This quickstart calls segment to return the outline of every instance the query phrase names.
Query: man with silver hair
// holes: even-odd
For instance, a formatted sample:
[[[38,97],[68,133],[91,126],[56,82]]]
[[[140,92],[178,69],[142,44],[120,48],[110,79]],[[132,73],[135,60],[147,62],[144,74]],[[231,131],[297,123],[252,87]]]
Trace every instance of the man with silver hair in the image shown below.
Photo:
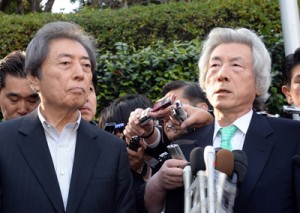
[[[0,189],[1,193],[0,204],[0,212],[49,213],[79,212],[83,213],[109,212],[136,212],[132,185],[132,181],[126,148],[123,142],[110,134],[90,124],[83,119],[78,109],[86,103],[92,81],[92,76],[96,68],[96,56],[93,41],[78,25],[66,22],[53,22],[45,25],[39,30],[29,44],[26,51],[25,68],[30,83],[33,89],[39,93],[41,102],[36,110],[20,118],[11,120],[0,124]]]
[[[298,132],[300,128],[299,122],[295,121],[258,115],[253,109],[253,103],[263,104],[269,96],[267,92],[271,82],[271,61],[270,56],[264,44],[256,34],[247,29],[216,28],[211,31],[204,43],[199,63],[200,73],[200,85],[206,91],[207,97],[214,109],[215,121],[211,124],[203,127],[189,134],[187,138],[195,140],[194,145],[200,147],[211,145],[231,150],[243,150],[248,157],[248,166],[247,173],[243,181],[239,186],[234,208],[234,212],[245,213],[276,212],[300,212],[300,168],[293,164],[293,157],[300,154],[300,138]],[[173,192],[168,200],[169,192],[155,179],[150,179],[145,189],[145,199],[149,212],[153,212],[162,207],[152,203],[162,204],[161,200],[167,199],[166,212],[183,212],[182,208],[178,208],[178,192]],[[229,129],[233,130],[231,140],[225,141],[222,132]],[[175,167],[168,167],[163,169],[165,174],[171,174],[177,171]],[[157,195],[153,196],[156,190]]]

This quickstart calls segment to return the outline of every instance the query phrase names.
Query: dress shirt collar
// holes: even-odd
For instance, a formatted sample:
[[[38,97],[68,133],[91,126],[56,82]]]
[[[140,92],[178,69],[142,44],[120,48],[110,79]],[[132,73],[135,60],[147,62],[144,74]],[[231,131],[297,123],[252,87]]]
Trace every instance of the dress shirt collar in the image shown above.
[[[52,125],[48,122],[47,121],[43,115],[41,114],[40,110],[40,106],[39,104],[37,111],[39,119],[41,122],[45,130],[46,129],[48,128],[46,127],[52,127]],[[74,123],[70,123],[71,125],[74,124],[74,130],[75,132],[78,128],[81,120],[81,114],[79,110],[78,111],[78,118]]]
[[[239,128],[237,129],[242,132],[245,136],[246,134],[250,124],[251,119],[253,114],[253,110],[251,109],[250,111],[239,118],[232,123]],[[215,119],[214,126],[214,131],[213,138],[214,140],[221,127],[217,121]]]

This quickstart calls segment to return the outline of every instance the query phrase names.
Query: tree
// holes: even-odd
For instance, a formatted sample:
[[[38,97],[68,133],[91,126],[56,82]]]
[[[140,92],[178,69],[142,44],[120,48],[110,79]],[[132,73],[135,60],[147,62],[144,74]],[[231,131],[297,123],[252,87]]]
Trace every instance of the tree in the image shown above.
[[[45,2],[45,7],[42,6],[44,6],[41,0],[0,0],[0,11],[1,11],[8,14],[12,14],[14,13],[22,15],[29,12],[51,12],[55,0],[47,0],[46,4]]]

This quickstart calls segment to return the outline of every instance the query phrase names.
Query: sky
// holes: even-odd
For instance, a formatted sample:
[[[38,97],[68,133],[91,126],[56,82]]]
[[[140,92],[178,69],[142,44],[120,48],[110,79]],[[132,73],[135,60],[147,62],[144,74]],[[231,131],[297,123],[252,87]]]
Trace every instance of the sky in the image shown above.
[[[55,13],[61,13],[59,12],[68,13],[73,12],[73,10],[79,7],[79,1],[78,1],[75,3],[70,3],[70,0],[55,0],[54,4],[52,8],[52,12]],[[46,0],[41,1],[44,3],[48,1]]]

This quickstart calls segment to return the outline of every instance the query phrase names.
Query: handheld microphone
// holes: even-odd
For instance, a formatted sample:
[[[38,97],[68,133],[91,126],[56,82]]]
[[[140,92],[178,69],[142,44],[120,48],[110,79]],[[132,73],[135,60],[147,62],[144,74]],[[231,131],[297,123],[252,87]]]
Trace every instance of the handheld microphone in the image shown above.
[[[204,149],[201,147],[196,147],[191,151],[190,156],[190,162],[192,173],[192,175],[196,177],[193,183],[199,187],[197,191],[197,189],[194,190],[194,196],[193,194],[194,200],[193,207],[194,205],[196,209],[200,209],[196,206],[200,206],[201,212],[206,212],[206,207],[207,203],[206,196],[206,176],[204,172],[205,169],[206,171],[206,168],[204,160]],[[190,196],[190,194],[186,195],[184,196]],[[199,200],[196,199],[198,198]]]
[[[219,171],[226,174],[227,176],[231,176],[234,169],[234,156],[232,152],[226,149],[220,149],[216,154],[216,162],[215,169]]]
[[[217,196],[216,200],[216,204],[217,212],[222,212],[222,206],[223,196],[226,185],[227,177],[231,175],[233,171],[234,167],[234,157],[232,152],[226,149],[220,149],[216,154],[216,164],[215,168],[221,173],[215,173],[217,174],[216,189],[216,196]]]
[[[292,158],[293,162],[293,163],[295,166],[300,168],[300,156],[298,155],[296,155]]]
[[[204,160],[204,149],[201,147],[197,147],[193,149],[190,154],[190,164],[192,172],[192,175],[196,176],[198,171],[202,170],[206,170],[206,168]]]
[[[214,176],[215,172],[214,165],[216,156],[215,155],[215,149],[211,146],[206,146],[204,150],[204,159],[206,167],[207,179],[207,184],[208,202],[208,212],[211,213],[215,213],[215,197],[214,180]]]
[[[248,161],[246,153],[241,150],[233,150],[232,152],[234,156],[234,171],[231,177],[232,182],[238,185],[242,183],[247,173],[248,163]]]
[[[189,194],[189,189],[191,185],[192,180],[192,176],[191,167],[192,166],[188,165],[184,167],[183,171],[183,175],[184,191],[184,212],[189,212],[189,211],[191,208],[191,198]]]

